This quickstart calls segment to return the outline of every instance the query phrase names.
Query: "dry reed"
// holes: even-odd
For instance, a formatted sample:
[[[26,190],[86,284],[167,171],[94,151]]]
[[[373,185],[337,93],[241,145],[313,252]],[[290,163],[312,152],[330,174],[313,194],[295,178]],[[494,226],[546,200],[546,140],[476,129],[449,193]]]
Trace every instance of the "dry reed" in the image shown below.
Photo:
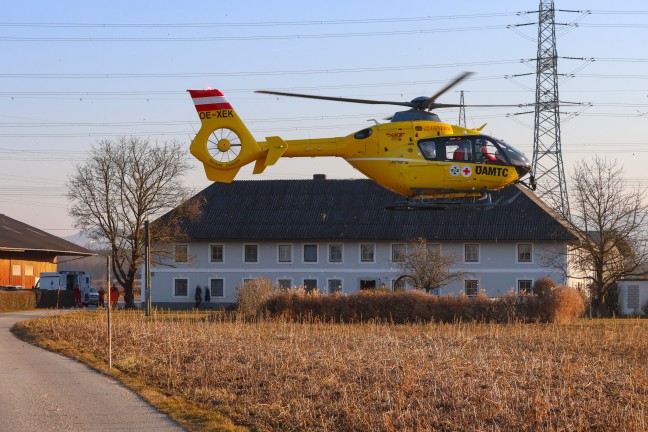
[[[648,370],[645,366],[647,320],[584,322],[569,325],[547,324],[478,324],[474,323],[389,325],[380,323],[340,324],[278,320],[246,322],[227,315],[191,315],[155,313],[148,318],[139,313],[119,312],[114,314],[114,366],[171,395],[177,395],[231,416],[235,421],[260,431],[284,430],[289,431],[531,431],[648,430]],[[105,360],[105,316],[85,313],[51,317],[29,323],[43,337],[65,341]]]

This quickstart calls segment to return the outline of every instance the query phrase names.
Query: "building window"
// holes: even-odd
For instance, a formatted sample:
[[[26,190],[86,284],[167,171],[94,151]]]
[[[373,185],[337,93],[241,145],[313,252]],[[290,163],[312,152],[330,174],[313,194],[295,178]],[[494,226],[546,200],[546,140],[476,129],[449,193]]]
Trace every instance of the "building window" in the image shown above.
[[[440,254],[441,252],[441,244],[439,243],[427,243],[426,247],[429,255]]]
[[[532,244],[528,243],[523,244],[517,244],[517,263],[532,263]]]
[[[186,263],[188,260],[188,245],[186,244],[176,244],[174,250],[174,259],[176,263]]]
[[[639,285],[629,285],[627,291],[627,301],[626,301],[628,309],[638,309],[640,306],[640,300]]]
[[[343,255],[342,251],[343,249],[342,244],[330,244],[329,247],[329,262],[332,263],[341,263],[343,260]]]
[[[278,262],[283,263],[291,263],[292,261],[292,245],[278,245]]]
[[[406,250],[406,244],[402,243],[398,243],[400,244],[392,244],[391,247],[391,258],[392,262],[402,262],[405,260]]]
[[[224,262],[224,245],[220,244],[214,244],[216,245],[211,245],[210,256],[210,261],[213,262],[217,262],[219,263]]]
[[[532,294],[534,293],[532,280],[528,280],[524,279],[526,280],[518,280],[518,294]]]
[[[318,249],[316,244],[307,244],[303,246],[303,261],[306,263],[316,263],[318,260]]]
[[[27,276],[32,276],[34,275],[33,271],[34,269],[33,265],[25,265],[24,270],[24,275]]]
[[[328,293],[333,294],[333,293],[342,292],[342,280],[340,279],[329,279],[328,282]]]
[[[464,245],[465,251],[464,258],[465,262],[479,262],[479,244],[466,244]]]
[[[224,297],[224,280],[222,279],[210,279],[210,291],[211,297]]]
[[[21,265],[19,264],[13,264],[12,267],[12,276],[21,276]]]
[[[372,280],[360,280],[360,288],[361,290],[374,289],[376,288],[376,280],[374,279],[370,279]]]
[[[360,261],[366,263],[375,261],[375,245],[373,244],[361,244],[360,247]]]
[[[247,244],[249,245],[244,245],[244,262],[249,263],[257,263],[258,261],[258,245],[251,245]]]
[[[174,279],[174,296],[179,297],[187,297],[188,295],[188,279]]]
[[[303,282],[304,288],[307,293],[317,290],[318,280],[316,279],[304,279]]]
[[[287,290],[291,289],[292,285],[292,279],[279,279],[277,280],[278,288],[283,290]]]
[[[465,294],[468,296],[477,296],[479,292],[479,285],[477,280],[465,280]]]

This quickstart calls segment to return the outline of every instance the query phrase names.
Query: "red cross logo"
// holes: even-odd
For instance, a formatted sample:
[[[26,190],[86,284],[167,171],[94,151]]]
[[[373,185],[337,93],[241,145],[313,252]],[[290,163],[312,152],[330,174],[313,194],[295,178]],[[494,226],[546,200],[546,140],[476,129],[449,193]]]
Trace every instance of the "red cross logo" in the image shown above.
[[[472,171],[470,167],[468,166],[464,166],[461,171],[461,174],[465,177],[469,177],[472,173]]]

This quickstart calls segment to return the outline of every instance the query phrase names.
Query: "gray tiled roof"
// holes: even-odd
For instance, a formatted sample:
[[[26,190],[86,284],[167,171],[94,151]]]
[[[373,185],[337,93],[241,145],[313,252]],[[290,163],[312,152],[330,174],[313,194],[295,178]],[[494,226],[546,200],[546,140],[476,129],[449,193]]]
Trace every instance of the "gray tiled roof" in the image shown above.
[[[574,242],[576,238],[533,193],[522,187],[514,186],[492,195],[494,199],[511,197],[521,191],[513,203],[485,211],[459,209],[445,210],[403,211],[385,210],[385,206],[403,199],[367,179],[343,180],[321,180],[286,180],[236,181],[230,184],[215,183],[198,193],[206,199],[203,215],[198,221],[186,225],[185,229],[191,240],[254,240],[258,241],[299,240],[370,240],[401,241],[423,237],[429,240],[448,241],[543,241]]]
[[[97,255],[89,250],[68,241],[45,232],[37,228],[31,226],[2,214],[0,214],[0,251],[34,251],[52,253],[59,255],[84,256]]]

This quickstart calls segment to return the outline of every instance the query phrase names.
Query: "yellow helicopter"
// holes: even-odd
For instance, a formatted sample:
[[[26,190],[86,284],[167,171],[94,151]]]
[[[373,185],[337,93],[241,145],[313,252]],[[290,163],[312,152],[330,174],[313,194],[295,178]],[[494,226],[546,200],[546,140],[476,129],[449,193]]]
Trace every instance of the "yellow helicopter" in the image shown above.
[[[268,136],[265,141],[256,141],[221,91],[215,89],[201,90],[189,90],[202,124],[190,147],[191,154],[202,162],[208,179],[216,182],[231,183],[240,169],[248,163],[255,162],[253,173],[259,174],[282,157],[301,157],[334,156],[344,158],[348,163],[381,186],[405,197],[404,201],[386,207],[392,209],[429,209],[465,206],[490,208],[501,202],[491,200],[490,193],[517,182],[535,190],[535,180],[530,175],[527,183],[522,179],[531,172],[531,163],[523,154],[505,142],[480,133],[483,128],[471,129],[444,123],[431,110],[462,105],[436,103],[437,98],[472,73],[464,72],[431,97],[418,97],[409,102],[396,102],[311,95],[261,90],[256,93],[356,103],[397,105],[411,108],[394,114],[390,122],[363,129],[344,137],[294,140],[285,140],[277,136]],[[471,105],[482,107],[503,105]]]

